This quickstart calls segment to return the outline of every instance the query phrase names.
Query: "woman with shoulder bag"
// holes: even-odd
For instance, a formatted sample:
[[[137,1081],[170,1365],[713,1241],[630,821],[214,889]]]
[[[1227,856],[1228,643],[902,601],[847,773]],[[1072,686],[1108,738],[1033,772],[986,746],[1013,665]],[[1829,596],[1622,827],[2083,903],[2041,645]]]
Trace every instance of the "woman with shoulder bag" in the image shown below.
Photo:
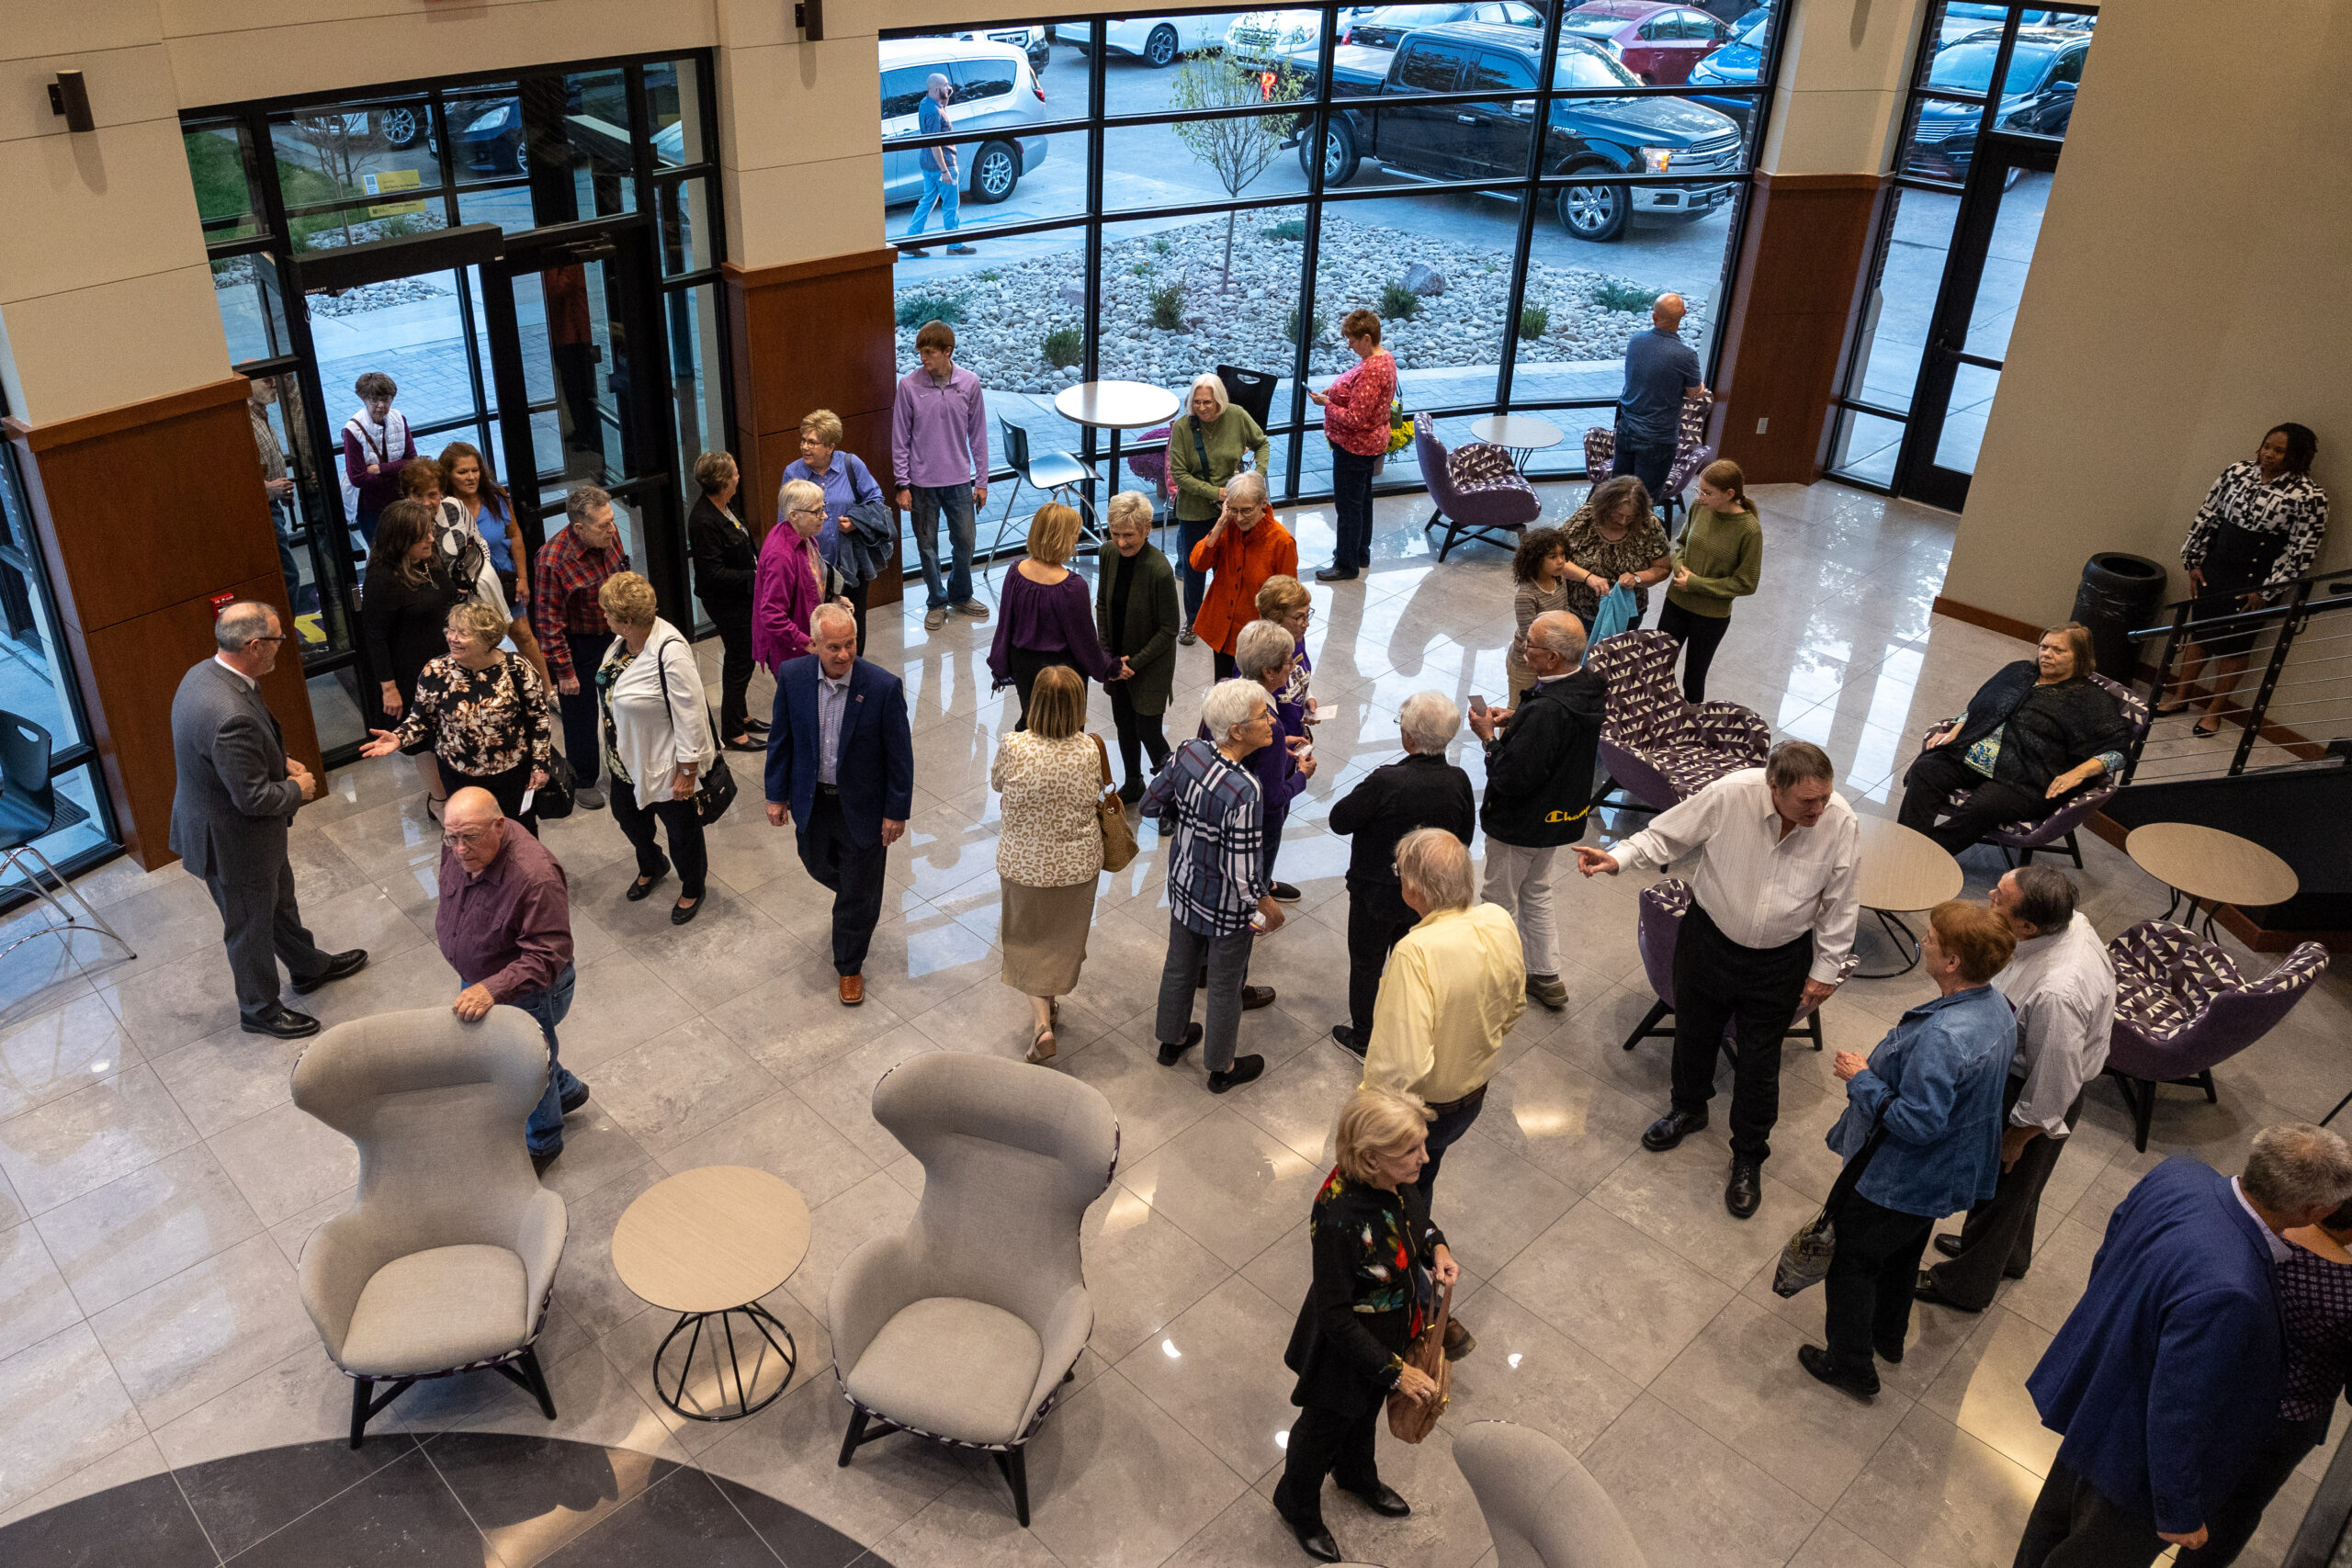
[[[549,689],[531,664],[499,649],[508,626],[497,609],[470,598],[449,608],[446,620],[447,654],[426,662],[413,682],[413,694],[397,730],[375,730],[360,754],[375,759],[402,749],[435,756],[444,792],[479,786],[494,795],[503,813],[537,836],[537,816],[524,803],[546,784],[553,754]]]
[[[703,902],[707,859],[696,795],[703,773],[718,755],[707,721],[702,679],[689,646],[678,629],[659,617],[651,583],[635,572],[618,572],[599,588],[598,601],[616,637],[594,678],[602,714],[603,759],[614,783],[607,800],[616,820],[636,851],[639,874],[627,893],[631,902],[644,899],[675,863],[682,886],[670,920],[680,926],[695,919]],[[671,857],[665,861],[656,842],[656,820],[666,829]]]
[[[1427,1404],[1442,1397],[1435,1381],[1405,1359],[1425,1330],[1434,1330],[1441,1290],[1451,1292],[1460,1273],[1442,1233],[1431,1223],[1416,1181],[1427,1159],[1428,1111],[1419,1096],[1360,1087],[1341,1108],[1336,1129],[1337,1165],[1315,1200],[1310,1225],[1314,1277],[1283,1359],[1299,1378],[1291,1401],[1302,1410],[1288,1437],[1283,1476],[1274,1494],[1273,1505],[1309,1556],[1329,1563],[1342,1560],[1319,1508],[1322,1484],[1328,1475],[1384,1517],[1405,1517],[1410,1505],[1377,1477],[1375,1433],[1385,1404],[1395,1394]]]
[[[1103,865],[1102,825],[1096,807],[1108,773],[1107,751],[1100,739],[1085,731],[1085,683],[1074,669],[1057,663],[1039,671],[1033,685],[1028,729],[1007,732],[990,766],[990,784],[1001,795],[998,866],[1001,881],[1001,946],[1003,952],[1001,980],[1031,998],[1035,1026],[1026,1060],[1038,1064],[1054,1058],[1057,998],[1075,989],[1086,954],[1098,875]]]

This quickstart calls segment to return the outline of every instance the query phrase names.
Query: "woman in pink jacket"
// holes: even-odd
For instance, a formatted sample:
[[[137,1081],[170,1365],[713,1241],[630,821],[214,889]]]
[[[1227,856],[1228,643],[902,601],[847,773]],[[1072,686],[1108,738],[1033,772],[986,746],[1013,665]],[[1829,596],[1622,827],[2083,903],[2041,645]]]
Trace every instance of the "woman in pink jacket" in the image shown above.
[[[815,541],[826,519],[825,495],[820,486],[811,480],[786,480],[779,491],[778,522],[763,542],[755,572],[752,612],[752,653],[773,674],[786,661],[808,652],[810,615],[825,598],[834,598],[847,608],[849,601],[841,595],[838,576],[823,559]]]

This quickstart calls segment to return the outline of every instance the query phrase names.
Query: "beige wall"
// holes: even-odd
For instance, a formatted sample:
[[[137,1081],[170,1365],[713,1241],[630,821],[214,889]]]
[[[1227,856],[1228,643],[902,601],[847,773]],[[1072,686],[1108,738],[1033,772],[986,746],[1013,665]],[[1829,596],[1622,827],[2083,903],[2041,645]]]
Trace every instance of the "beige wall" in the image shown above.
[[[1781,71],[1759,167],[1776,175],[1883,173],[1889,165],[1904,90],[1922,26],[1925,0],[1781,0],[1793,6],[1787,26]]]
[[[2315,476],[2334,492],[2352,479],[2352,145],[2343,127],[2340,61],[2352,50],[2352,8],[2332,0],[2234,0],[2229,36],[2293,41],[2290,48],[2221,47],[2202,0],[2132,0],[2102,15],[1946,582],[1948,597],[2041,625],[2070,608],[2083,559],[2095,549],[2121,549],[2165,562],[2185,592],[2177,552],[2190,515],[2222,467],[2251,455],[2267,427],[2288,419],[2312,426],[2321,440]],[[2323,560],[2352,561],[2342,517]]]

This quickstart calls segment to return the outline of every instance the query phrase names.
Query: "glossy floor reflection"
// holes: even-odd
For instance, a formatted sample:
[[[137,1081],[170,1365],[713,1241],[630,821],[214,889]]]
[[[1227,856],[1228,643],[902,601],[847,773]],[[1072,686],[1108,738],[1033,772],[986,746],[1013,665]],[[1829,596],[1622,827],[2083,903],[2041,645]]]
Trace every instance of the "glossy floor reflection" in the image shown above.
[[[934,1049],[1022,1054],[1028,1004],[999,984],[992,751],[1012,712],[986,688],[987,625],[877,614],[871,655],[904,671],[916,733],[918,795],[857,1010],[834,1003],[824,902],[780,833],[742,805],[712,834],[711,908],[689,929],[668,926],[665,900],[627,904],[625,843],[602,812],[548,826],[571,880],[581,985],[563,1054],[594,1089],[548,1179],[570,1203],[571,1236],[542,1348],[560,1420],[487,1373],[416,1387],[371,1427],[369,1457],[433,1436],[365,1505],[334,1456],[294,1458],[345,1430],[349,1399],[299,1303],[293,1264],[312,1228],[349,1201],[354,1152],[289,1104],[291,1050],[238,1032],[216,916],[195,878],[115,863],[84,883],[141,956],[88,949],[85,978],[44,940],[0,963],[0,1524],[169,1472],[220,1557],[251,1551],[286,1518],[349,1495],[353,1537],[459,1508],[488,1543],[466,1560],[516,1568],[637,1519],[634,1551],[688,1561],[689,1529],[642,1505],[704,1470],[894,1563],[1282,1567],[1304,1561],[1268,1506],[1292,1412],[1279,1355],[1308,1277],[1304,1220],[1355,1064],[1327,1039],[1344,999],[1345,843],[1327,832],[1329,804],[1396,749],[1396,710],[1416,690],[1501,695],[1510,586],[1501,552],[1469,545],[1441,567],[1419,530],[1426,502],[1383,502],[1374,571],[1353,584],[1312,585],[1321,771],[1293,814],[1280,865],[1306,895],[1252,970],[1281,999],[1242,1025],[1266,1077],[1225,1098],[1152,1061],[1150,1023],[1166,924],[1158,842],[1102,888],[1083,982],[1064,1006],[1057,1067],[1101,1088],[1122,1122],[1122,1166],[1083,1234],[1097,1323],[1074,1390],[1030,1449],[1034,1529],[1021,1530],[993,1469],[900,1438],[834,1464],[845,1420],[822,1322],[830,1279],[856,1244],[910,1214],[922,1173],[865,1111],[880,1072]],[[1792,1352],[1819,1330],[1820,1296],[1773,1297],[1770,1261],[1836,1173],[1821,1138],[1842,1104],[1824,1055],[1791,1051],[1762,1213],[1743,1226],[1722,1212],[1720,1130],[1658,1158],[1634,1142],[1666,1101],[1667,1043],[1619,1048],[1651,1002],[1634,939],[1636,886],[1605,879],[1560,889],[1569,1010],[1531,1013],[1511,1038],[1484,1117],[1449,1158],[1437,1205],[1466,1270],[1461,1314],[1479,1334],[1444,1426],[1419,1449],[1382,1440],[1382,1472],[1417,1510],[1393,1522],[1336,1501],[1328,1514],[1349,1557],[1394,1568],[1473,1568],[1493,1558],[1449,1445],[1460,1423],[1498,1416],[1546,1429],[1579,1454],[1622,1505],[1656,1564],[2005,1565],[2051,1450],[2020,1383],[2079,1292],[2108,1214],[2138,1174],[2174,1151],[2233,1169],[2259,1125],[2324,1114],[2340,1095],[2352,988],[2330,975],[2269,1039],[2215,1070],[2222,1099],[2163,1090],[2148,1153],[2133,1153],[2120,1097],[2099,1085],[2046,1196],[2039,1261],[1982,1317],[1925,1308],[1878,1404],[1864,1409],[1804,1378]],[[2025,645],[1932,614],[1953,520],[1833,486],[1760,489],[1768,541],[1761,592],[1736,611],[1711,690],[1829,750],[1859,809],[1889,814],[1919,735]],[[669,1321],[624,1290],[608,1262],[612,1225],[633,1197],[671,1171],[722,1161],[763,1166],[799,1187],[814,1212],[808,1258],[768,1304],[793,1330],[807,1371],[789,1394],[748,1422],[681,1422],[655,1399],[649,1364]],[[305,914],[323,942],[370,948],[370,969],[312,998],[328,1021],[449,1000],[456,985],[430,940],[436,842],[406,768],[378,762],[339,773],[293,835]],[[466,1461],[498,1434],[605,1454],[607,1477],[549,1503]],[[1916,976],[1850,983],[1825,1010],[1829,1047],[1867,1050],[1928,987]],[[2085,907],[2108,935],[2163,910],[2165,895],[2115,850],[2089,839]],[[207,1506],[207,1465],[269,1449],[249,1463],[270,1504]],[[2291,1482],[2246,1562],[2275,1562],[2320,1469]],[[1210,655],[1182,649],[1170,733],[1190,731]],[[1306,568],[1329,559],[1329,508],[1290,514]],[[1978,851],[1965,861],[1977,897],[2001,863]],[[1544,487],[1557,517],[1584,490]]]

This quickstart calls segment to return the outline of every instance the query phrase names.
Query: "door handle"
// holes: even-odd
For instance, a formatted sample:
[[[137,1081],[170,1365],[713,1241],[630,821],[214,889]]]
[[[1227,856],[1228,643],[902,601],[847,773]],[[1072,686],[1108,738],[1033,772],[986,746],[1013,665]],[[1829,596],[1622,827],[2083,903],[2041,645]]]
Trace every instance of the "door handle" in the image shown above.
[[[1479,125],[1487,123],[1483,117],[1464,114],[1457,114],[1456,118],[1457,123],[1467,125]]]

